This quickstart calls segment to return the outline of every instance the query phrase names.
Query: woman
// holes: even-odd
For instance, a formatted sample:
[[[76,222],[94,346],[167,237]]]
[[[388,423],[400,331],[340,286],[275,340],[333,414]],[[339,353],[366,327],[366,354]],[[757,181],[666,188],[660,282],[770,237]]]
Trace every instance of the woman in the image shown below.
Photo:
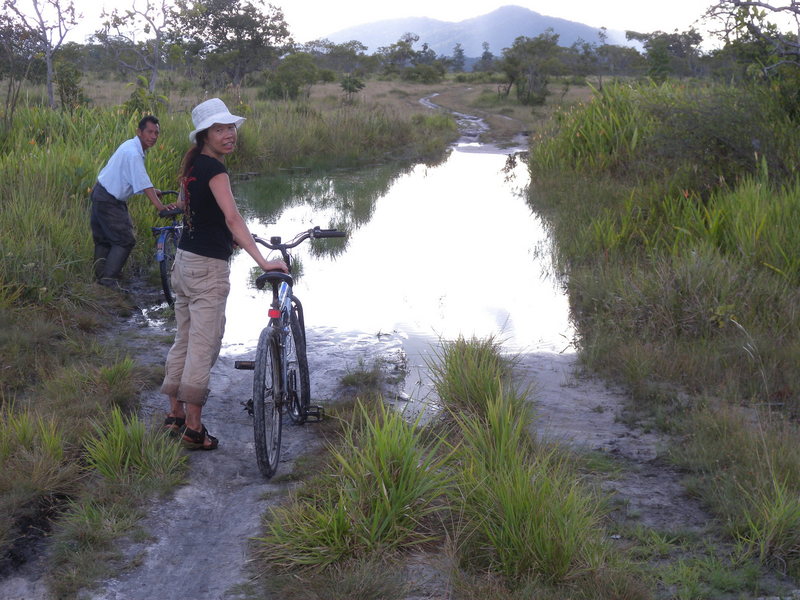
[[[225,305],[230,288],[229,275],[229,260],[235,244],[244,249],[263,270],[288,270],[283,260],[267,261],[257,247],[236,205],[225,164],[225,157],[234,151],[239,127],[245,119],[231,114],[225,104],[217,97],[199,104],[191,111],[195,129],[188,136],[193,145],[183,158],[181,178],[184,214],[184,229],[178,247],[171,278],[176,297],[174,305],[177,327],[175,339],[166,359],[165,378],[160,391],[169,397],[170,409],[164,423],[165,429],[181,435],[184,445],[189,449],[212,450],[218,447],[218,440],[208,432],[201,419],[202,409],[207,397],[211,369],[218,356],[225,325]]]

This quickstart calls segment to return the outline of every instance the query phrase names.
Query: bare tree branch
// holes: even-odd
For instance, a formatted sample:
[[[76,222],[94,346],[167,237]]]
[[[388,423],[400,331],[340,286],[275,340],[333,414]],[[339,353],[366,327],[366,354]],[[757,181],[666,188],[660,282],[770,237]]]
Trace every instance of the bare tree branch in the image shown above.
[[[31,15],[20,6],[24,3],[13,0],[5,0],[4,5],[5,9],[14,12],[35,38],[39,48],[44,56],[47,70],[47,90],[49,103],[51,108],[56,108],[53,84],[55,77],[53,62],[54,53],[60,48],[72,26],[77,25],[77,19],[73,0],[29,0]]]

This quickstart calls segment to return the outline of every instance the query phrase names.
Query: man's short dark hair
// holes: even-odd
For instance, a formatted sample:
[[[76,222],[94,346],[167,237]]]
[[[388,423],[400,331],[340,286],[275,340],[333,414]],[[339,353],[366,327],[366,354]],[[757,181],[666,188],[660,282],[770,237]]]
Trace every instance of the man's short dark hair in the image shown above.
[[[147,127],[147,123],[151,123],[157,126],[159,125],[159,119],[152,115],[147,115],[141,119],[138,125],[138,129],[142,131]]]

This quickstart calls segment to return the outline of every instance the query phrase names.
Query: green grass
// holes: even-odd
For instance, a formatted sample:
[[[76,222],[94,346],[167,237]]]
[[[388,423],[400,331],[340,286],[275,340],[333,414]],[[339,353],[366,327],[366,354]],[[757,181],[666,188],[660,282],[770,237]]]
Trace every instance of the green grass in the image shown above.
[[[280,570],[305,567],[324,568],[346,560],[374,553],[380,555],[430,542],[437,537],[426,523],[444,507],[437,500],[446,493],[447,478],[441,467],[442,458],[438,454],[438,444],[429,447],[422,443],[422,431],[379,403],[367,407],[359,403],[355,415],[356,425],[346,429],[341,442],[331,449],[333,459],[328,470],[314,480],[315,487],[293,497],[288,504],[271,510],[265,521],[265,535],[259,537],[259,555],[271,566]]]
[[[427,362],[438,396],[453,411],[460,410],[479,415],[485,407],[488,400],[497,396],[502,389],[503,381],[509,375],[513,360],[502,356],[499,351],[501,345],[492,337],[481,339],[466,339],[461,337],[453,341],[444,341],[434,349],[433,359]]]
[[[186,458],[180,450],[180,446],[176,444],[165,435],[159,435],[158,431],[149,430],[144,422],[135,417],[125,417],[118,408],[114,408],[105,424],[95,424],[95,435],[85,442],[87,466],[109,481],[120,483],[138,483],[144,481],[149,485],[158,486],[167,489],[182,481]]]
[[[587,366],[625,384],[632,394],[628,420],[677,435],[672,458],[690,473],[689,487],[717,516],[730,543],[739,545],[747,559],[797,575],[797,534],[800,530],[795,498],[800,485],[800,458],[788,441],[797,435],[791,420],[799,408],[800,377],[795,366],[800,359],[797,255],[800,193],[796,176],[798,124],[787,117],[766,89],[668,83],[661,86],[606,87],[590,104],[561,113],[550,136],[537,140],[531,151],[531,204],[548,219],[556,240],[555,259],[564,275],[580,339],[580,357]],[[673,567],[680,597],[711,597],[722,592],[725,570],[696,558]],[[733,560],[727,568],[733,579],[744,576]]]
[[[142,515],[142,500],[167,492],[183,481],[187,467],[185,454],[179,445],[157,428],[150,428],[135,416],[125,416],[119,408],[113,408],[105,419],[95,422],[94,432],[84,440],[86,477],[89,483],[73,494],[55,528],[52,555],[52,566],[49,573],[50,587],[57,597],[73,597],[81,588],[91,588],[97,580],[119,571],[120,563],[119,539],[134,534]]]
[[[364,589],[364,597],[375,597],[378,581],[394,582],[394,576],[376,580],[373,572],[354,569],[353,564],[403,563],[414,552],[439,556],[436,567],[440,577],[465,591],[463,597],[475,597],[474,591],[492,585],[502,599],[522,592],[544,594],[580,589],[586,598],[648,598],[645,590],[622,567],[624,560],[613,554],[604,534],[602,500],[584,482],[575,465],[581,463],[559,449],[530,437],[530,399],[506,386],[509,363],[494,340],[459,340],[441,345],[438,384],[452,391],[452,382],[478,364],[468,383],[459,385],[438,422],[424,428],[385,406],[380,398],[369,405],[359,404],[330,448],[332,460],[310,481],[290,495],[285,503],[266,514],[263,534],[256,539],[258,559],[256,570],[270,590],[279,589],[294,576],[310,582],[336,580],[343,571],[354,578],[348,589]],[[469,410],[462,410],[464,397],[469,398]],[[341,589],[329,597],[340,598]]]
[[[0,549],[7,550],[22,533],[19,529],[22,523],[41,519],[48,516],[60,497],[73,493],[80,487],[80,470],[65,447],[63,437],[54,421],[37,416],[27,411],[16,410],[12,404],[0,409],[0,509]]]
[[[600,502],[579,481],[570,465],[559,457],[558,451],[541,448],[533,452],[528,438],[526,413],[515,408],[516,400],[501,394],[488,404],[485,419],[463,420],[458,425],[464,438],[456,472],[459,494],[455,501],[458,513],[464,515],[466,524],[459,540],[460,547],[471,570],[497,572],[509,581],[541,580],[545,583],[559,583],[605,564],[608,550],[602,543]]]

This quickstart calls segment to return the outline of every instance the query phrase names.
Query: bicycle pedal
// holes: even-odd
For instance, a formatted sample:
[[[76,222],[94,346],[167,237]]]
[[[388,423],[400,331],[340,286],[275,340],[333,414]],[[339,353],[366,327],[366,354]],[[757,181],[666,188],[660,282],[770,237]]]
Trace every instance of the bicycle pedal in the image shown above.
[[[245,360],[237,360],[234,364],[234,369],[245,370],[254,370],[255,366],[255,361]]]
[[[322,420],[325,415],[324,409],[322,406],[318,406],[311,406],[305,411],[306,421],[310,420],[314,422],[318,422]]]

